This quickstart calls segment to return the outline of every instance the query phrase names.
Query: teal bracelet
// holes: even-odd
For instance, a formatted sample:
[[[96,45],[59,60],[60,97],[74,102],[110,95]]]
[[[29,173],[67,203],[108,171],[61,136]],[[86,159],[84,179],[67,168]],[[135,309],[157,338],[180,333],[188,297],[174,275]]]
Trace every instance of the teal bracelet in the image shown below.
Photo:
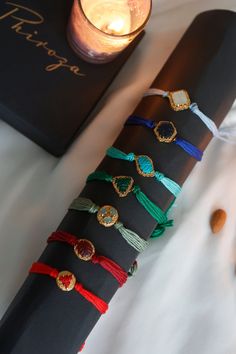
[[[133,247],[136,251],[140,252],[144,250],[148,246],[148,242],[131,230],[125,228],[123,224],[118,220],[119,216],[118,212],[113,206],[107,205],[100,207],[98,206],[89,199],[80,197],[73,201],[69,209],[71,210],[84,211],[88,212],[92,214],[97,214],[97,219],[99,223],[105,227],[109,227],[114,226],[120,233],[129,245]]]
[[[117,159],[121,159],[126,161],[135,162],[137,171],[141,176],[146,177],[153,177],[159,182],[163,184],[175,197],[180,193],[181,189],[181,188],[177,183],[158,171],[155,171],[154,168],[153,162],[150,157],[149,157],[145,155],[136,155],[133,153],[129,153],[127,154],[121,151],[114,147],[110,147],[107,151],[107,156]]]
[[[120,197],[125,197],[132,192],[140,203],[147,211],[158,223],[157,228],[161,228],[161,229],[165,228],[167,223],[173,224],[172,220],[168,220],[166,214],[157,206],[143,193],[138,185],[134,185],[134,179],[129,176],[118,176],[114,177],[102,171],[96,171],[88,176],[87,182],[98,180],[107,182],[111,182],[115,190]]]

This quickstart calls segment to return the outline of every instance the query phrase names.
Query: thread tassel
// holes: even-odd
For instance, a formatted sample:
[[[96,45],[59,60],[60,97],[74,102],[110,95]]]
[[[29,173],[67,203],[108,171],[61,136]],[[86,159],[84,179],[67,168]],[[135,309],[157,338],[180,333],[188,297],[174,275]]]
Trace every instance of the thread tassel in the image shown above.
[[[176,138],[176,141],[175,139],[174,143],[182,148],[193,157],[194,157],[196,160],[201,161],[203,154],[203,152],[193,145],[187,141],[181,138]]]

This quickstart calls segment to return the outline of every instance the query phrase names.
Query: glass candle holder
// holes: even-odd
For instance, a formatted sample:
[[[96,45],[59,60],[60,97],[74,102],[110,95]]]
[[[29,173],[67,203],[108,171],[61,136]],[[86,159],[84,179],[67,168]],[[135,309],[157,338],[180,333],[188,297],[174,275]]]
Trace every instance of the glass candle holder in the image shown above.
[[[76,53],[86,61],[97,64],[111,61],[133,41],[136,36],[142,31],[150,16],[152,5],[152,0],[74,0],[68,27],[67,35],[70,45]]]

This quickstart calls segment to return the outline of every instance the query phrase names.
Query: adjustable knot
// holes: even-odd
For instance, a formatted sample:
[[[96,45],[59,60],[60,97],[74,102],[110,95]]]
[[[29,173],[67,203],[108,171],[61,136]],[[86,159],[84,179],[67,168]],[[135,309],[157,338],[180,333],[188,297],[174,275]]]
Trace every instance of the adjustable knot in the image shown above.
[[[190,106],[190,110],[194,113],[198,110],[199,110],[197,103],[192,103]]]
[[[173,220],[166,220],[168,221],[158,224],[157,226],[153,233],[152,232],[151,238],[156,238],[162,236],[165,231],[166,228],[168,227],[172,227],[173,225]]]
[[[156,176],[157,180],[161,182],[165,177],[165,175],[164,174],[157,171],[155,173],[155,178]]]
[[[92,261],[93,264],[98,264],[99,263],[99,259],[98,256],[94,255],[93,254]]]
[[[171,220],[167,220],[164,224],[163,222],[161,225],[166,228],[167,227],[173,227],[174,223],[173,219],[169,219]]]
[[[134,153],[130,153],[126,155],[128,161],[134,161],[135,159],[135,154]]]
[[[168,98],[169,92],[170,91],[165,91],[162,95],[162,97],[166,98],[167,96]]]
[[[88,212],[94,214],[98,211],[99,207],[97,205],[93,204],[92,204],[89,209]]]
[[[133,188],[133,193],[136,194],[140,192],[141,190],[139,186],[137,185],[136,184]]]
[[[118,222],[114,224],[114,226],[118,231],[124,227],[123,224],[124,223]]]

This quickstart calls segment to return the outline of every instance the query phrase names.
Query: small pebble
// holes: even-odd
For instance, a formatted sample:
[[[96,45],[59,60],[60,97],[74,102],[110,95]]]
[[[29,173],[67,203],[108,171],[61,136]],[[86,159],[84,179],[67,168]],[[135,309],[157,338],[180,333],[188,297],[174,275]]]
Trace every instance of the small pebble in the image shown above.
[[[226,212],[222,209],[218,209],[214,211],[211,217],[210,224],[212,231],[215,234],[220,232],[224,226],[227,218],[227,216]]]

